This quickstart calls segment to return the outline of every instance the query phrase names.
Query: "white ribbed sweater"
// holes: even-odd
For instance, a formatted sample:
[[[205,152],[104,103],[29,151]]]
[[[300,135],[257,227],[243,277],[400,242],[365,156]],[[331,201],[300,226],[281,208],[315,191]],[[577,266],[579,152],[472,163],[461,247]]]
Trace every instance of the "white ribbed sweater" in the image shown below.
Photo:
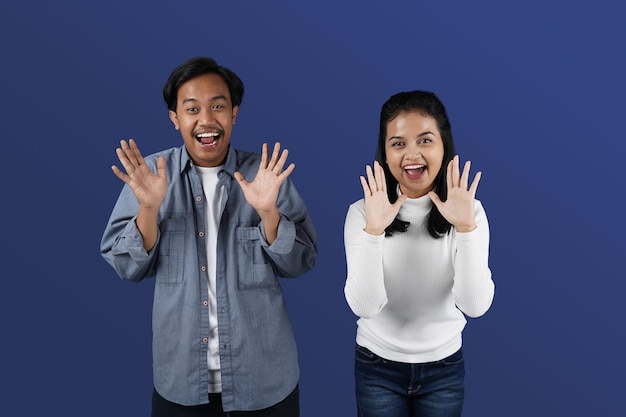
[[[400,208],[399,218],[411,223],[407,232],[388,237],[371,235],[363,231],[365,224],[365,208],[363,199],[351,204],[346,217],[344,235],[347,265],[347,278],[344,291],[348,303],[354,313],[359,316],[356,340],[358,344],[387,359],[407,363],[423,363],[442,359],[457,351],[462,345],[462,331],[466,323],[465,315],[478,318],[490,308],[494,294],[494,285],[488,265],[489,239],[489,228],[485,212],[480,202],[475,200],[476,229],[468,233],[458,233],[452,228],[451,233],[439,239],[431,238],[426,229],[426,220],[432,204],[428,195],[415,199],[407,199]]]

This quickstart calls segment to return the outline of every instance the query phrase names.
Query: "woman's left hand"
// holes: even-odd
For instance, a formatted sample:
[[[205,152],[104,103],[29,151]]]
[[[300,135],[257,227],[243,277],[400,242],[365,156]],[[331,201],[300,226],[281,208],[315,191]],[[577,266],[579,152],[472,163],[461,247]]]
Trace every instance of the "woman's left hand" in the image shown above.
[[[445,219],[454,226],[457,232],[469,232],[476,229],[474,209],[474,201],[477,189],[481,176],[481,171],[477,172],[471,184],[468,189],[471,161],[465,162],[462,174],[460,173],[459,160],[458,154],[449,163],[447,169],[447,198],[444,203],[435,192],[431,191],[428,194],[431,199]]]

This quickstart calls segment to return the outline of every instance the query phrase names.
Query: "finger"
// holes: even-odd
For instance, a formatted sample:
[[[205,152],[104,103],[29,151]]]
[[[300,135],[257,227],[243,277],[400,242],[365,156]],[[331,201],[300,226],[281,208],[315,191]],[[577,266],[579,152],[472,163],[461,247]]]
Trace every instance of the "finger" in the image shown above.
[[[120,170],[117,166],[113,165],[111,168],[114,174],[127,185],[130,180],[130,178]]]
[[[386,183],[385,178],[384,171],[382,167],[378,161],[374,161],[375,171],[375,175],[377,188],[378,190],[386,192]]]
[[[136,144],[132,138],[127,141],[123,140],[120,140],[121,148],[130,164],[134,167],[139,165],[137,158],[137,148]]]
[[[274,169],[279,160],[280,147],[280,143],[276,142],[274,145],[273,151],[268,165],[267,168],[272,169]]]
[[[238,171],[237,171],[233,173],[236,180],[242,188],[243,188],[247,187],[249,183],[247,181],[243,175]]]
[[[260,168],[265,168],[267,167],[268,153],[268,147],[267,143],[263,143],[262,148],[261,159],[260,164]]]
[[[460,175],[459,164],[459,158],[457,154],[453,159],[452,170],[452,178],[454,186],[459,186],[459,179]]]
[[[287,149],[284,149],[281,154],[280,158],[275,165],[273,169],[274,172],[278,175],[279,175],[283,168],[286,162],[289,152]]]
[[[439,209],[443,203],[442,202],[438,195],[433,191],[429,191],[428,194],[428,195],[435,206]]]
[[[295,169],[295,165],[296,164],[292,163],[278,176],[280,182],[282,183],[294,170]]]
[[[165,158],[161,156],[157,160],[157,176],[161,177],[165,177],[167,176],[166,171],[166,165]]]
[[[401,194],[393,205],[396,209],[398,212],[399,210],[401,205],[406,201],[408,197],[406,194]]]
[[[134,139],[129,139],[129,147],[131,154],[135,161],[137,165],[140,165],[145,163],[144,159]]]
[[[128,174],[132,174],[136,168],[139,164],[136,157],[135,152],[131,147],[132,144],[136,150],[136,145],[131,138],[128,142],[124,140],[120,140],[120,148],[117,148],[116,151],[118,158],[124,167],[124,168]]]
[[[127,174],[132,174],[135,170],[136,168],[128,158],[128,156],[124,149],[124,144],[122,144],[122,148],[117,148],[116,151],[117,156],[119,160]],[[128,147],[126,145],[126,151],[128,151]]]
[[[371,193],[378,191],[377,186],[371,166],[367,165],[366,168],[366,172],[367,180]]]
[[[482,172],[480,171],[478,172],[477,172],[473,181],[471,185],[469,190],[473,198],[474,197],[475,197],[477,190],[479,182],[482,176]]]
[[[446,169],[446,181],[448,190],[452,189],[454,186],[453,177],[452,179],[453,173],[452,175],[453,170],[452,168],[454,159],[450,161],[449,161],[448,165]]]
[[[365,177],[364,176],[360,176],[360,181],[362,186],[365,199],[368,199],[371,195],[372,194],[369,186]]]
[[[467,190],[468,188],[469,176],[471,165],[471,161],[468,160],[464,165],[463,171],[460,180],[460,186],[463,190]]]

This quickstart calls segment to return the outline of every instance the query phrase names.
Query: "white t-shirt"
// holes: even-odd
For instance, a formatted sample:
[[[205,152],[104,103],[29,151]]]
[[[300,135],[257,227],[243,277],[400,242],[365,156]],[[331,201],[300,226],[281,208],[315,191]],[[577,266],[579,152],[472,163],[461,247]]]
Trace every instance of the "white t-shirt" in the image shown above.
[[[223,196],[223,187],[219,186],[218,174],[222,166],[214,167],[203,167],[195,166],[201,180],[205,197],[205,214],[206,228],[208,271],[207,269],[208,283],[209,321],[209,339],[207,359],[209,374],[209,392],[213,393],[221,392],[221,381],[219,347],[219,337],[218,332],[216,290],[216,255],[217,235],[220,217],[221,217],[220,209]]]

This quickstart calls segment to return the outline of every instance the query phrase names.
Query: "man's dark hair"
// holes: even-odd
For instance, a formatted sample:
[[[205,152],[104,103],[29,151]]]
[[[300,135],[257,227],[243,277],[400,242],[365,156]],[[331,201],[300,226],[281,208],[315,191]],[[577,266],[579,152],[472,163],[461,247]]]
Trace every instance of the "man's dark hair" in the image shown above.
[[[394,203],[398,197],[397,192],[398,182],[391,173],[386,161],[385,141],[386,141],[388,123],[395,119],[400,113],[419,112],[425,116],[432,117],[436,122],[444,145],[444,154],[441,167],[434,181],[433,190],[444,202],[447,198],[447,184],[446,179],[447,165],[455,155],[455,149],[451,131],[451,126],[444,105],[434,93],[428,91],[414,90],[415,91],[400,92],[390,97],[382,106],[380,116],[379,137],[376,152],[376,159],[384,170],[387,186],[387,190],[390,202]],[[440,213],[435,205],[433,204],[428,217],[427,228],[430,235],[436,239],[450,232],[451,225]],[[396,232],[404,232],[408,229],[409,223],[396,217],[392,223],[384,230],[387,237]]]
[[[244,92],[244,86],[242,81],[234,72],[227,68],[219,65],[213,58],[207,57],[195,57],[181,64],[172,71],[163,89],[163,97],[169,110],[176,112],[177,100],[177,93],[182,84],[198,76],[211,73],[216,73],[224,80],[229,90],[233,107],[241,105]]]

